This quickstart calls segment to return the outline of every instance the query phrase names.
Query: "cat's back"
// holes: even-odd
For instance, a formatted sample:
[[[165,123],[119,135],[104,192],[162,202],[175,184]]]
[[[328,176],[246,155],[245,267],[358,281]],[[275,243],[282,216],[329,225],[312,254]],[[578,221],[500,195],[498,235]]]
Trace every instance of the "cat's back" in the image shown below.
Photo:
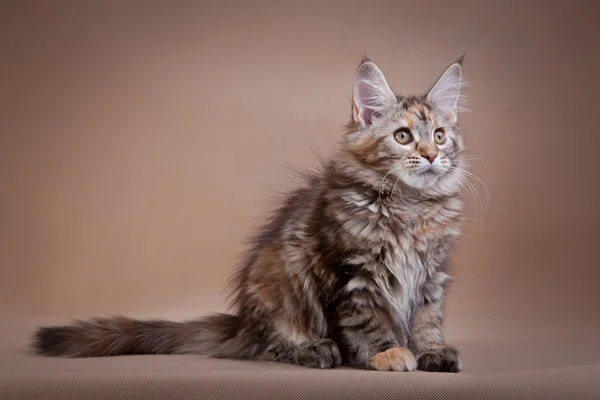
[[[304,231],[308,222],[312,217],[317,206],[323,189],[323,177],[321,173],[317,172],[308,172],[302,175],[302,182],[295,187],[283,194],[276,196],[270,214],[266,216],[266,220],[255,232],[251,237],[251,242],[255,249],[267,245],[274,245],[281,246],[292,236],[297,235]]]

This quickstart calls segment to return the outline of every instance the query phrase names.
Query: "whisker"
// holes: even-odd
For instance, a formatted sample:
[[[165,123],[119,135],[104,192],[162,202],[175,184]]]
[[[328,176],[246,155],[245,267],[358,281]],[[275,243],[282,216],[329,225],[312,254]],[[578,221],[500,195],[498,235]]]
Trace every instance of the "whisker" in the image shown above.
[[[469,187],[471,191],[474,195],[476,202],[476,209],[477,215],[481,217],[482,220],[483,218],[483,205],[481,199],[477,190],[473,185],[473,184],[466,179],[464,180],[465,184]]]
[[[490,194],[489,190],[487,186],[479,177],[472,173],[464,169],[457,167],[455,167],[455,169],[461,171],[471,177],[479,181],[486,191],[487,203],[488,206],[489,204],[490,198]]]
[[[403,173],[399,175],[394,184],[391,192],[390,197],[393,196],[395,189],[396,185],[400,179],[408,170],[406,170],[402,172]]]
[[[381,182],[379,186],[379,203],[383,205],[381,198],[381,192],[383,185],[384,182],[388,175],[399,169],[403,168],[403,166],[399,166],[399,167],[393,169],[384,175]]]
[[[482,157],[478,157],[475,156],[471,157],[461,157],[461,160],[466,161],[480,160],[484,158]]]
[[[471,153],[463,152],[459,152],[460,155],[464,154],[463,158],[464,157],[475,156],[479,156],[483,157],[486,155],[482,153]]]
[[[465,186],[468,189],[469,193],[475,202],[476,211],[476,215],[483,217],[482,216],[482,212],[483,206],[479,195],[477,189],[473,185],[463,174],[464,170],[458,170],[456,169],[451,172],[451,174],[459,179]]]

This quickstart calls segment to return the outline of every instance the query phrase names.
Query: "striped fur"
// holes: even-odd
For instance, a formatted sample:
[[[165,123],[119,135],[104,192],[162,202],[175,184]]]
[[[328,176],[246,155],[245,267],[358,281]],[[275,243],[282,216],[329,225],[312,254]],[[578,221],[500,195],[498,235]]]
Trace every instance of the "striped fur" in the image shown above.
[[[306,176],[305,184],[289,194],[252,238],[247,252],[232,279],[230,287],[233,315],[220,314],[188,322],[140,321],[124,317],[76,321],[72,325],[40,328],[36,333],[33,345],[39,354],[55,356],[92,357],[125,354],[201,354],[215,357],[277,361],[319,368],[332,368],[343,363],[363,368],[400,371],[423,370],[457,372],[461,367],[458,351],[445,344],[443,333],[444,305],[449,276],[449,256],[463,220],[459,193],[463,180],[461,173],[464,141],[458,126],[451,91],[460,86],[460,63],[453,64],[443,76],[443,86],[435,85],[427,95],[404,97],[391,92],[380,70],[368,59],[364,59],[357,72],[351,121],[336,154],[316,172]],[[410,132],[413,140],[406,145],[399,142],[401,128]],[[434,133],[442,127],[446,138],[444,143],[435,142]],[[443,100],[436,104],[436,95]]]

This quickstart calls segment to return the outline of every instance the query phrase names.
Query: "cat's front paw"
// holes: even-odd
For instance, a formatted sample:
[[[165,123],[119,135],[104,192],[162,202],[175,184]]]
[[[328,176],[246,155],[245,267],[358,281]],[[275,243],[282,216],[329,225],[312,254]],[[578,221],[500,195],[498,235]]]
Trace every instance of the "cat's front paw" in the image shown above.
[[[448,346],[435,350],[423,353],[418,357],[417,364],[417,368],[420,370],[430,372],[450,372],[454,373],[462,371],[462,364],[459,353],[455,348]]]
[[[379,353],[372,357],[367,363],[368,368],[381,371],[414,371],[417,365],[415,358],[411,351],[402,347],[395,347]]]
[[[335,368],[341,364],[341,355],[337,344],[333,341],[329,339],[322,339],[314,342],[306,342],[302,344],[298,350],[298,364],[309,367],[324,369]]]

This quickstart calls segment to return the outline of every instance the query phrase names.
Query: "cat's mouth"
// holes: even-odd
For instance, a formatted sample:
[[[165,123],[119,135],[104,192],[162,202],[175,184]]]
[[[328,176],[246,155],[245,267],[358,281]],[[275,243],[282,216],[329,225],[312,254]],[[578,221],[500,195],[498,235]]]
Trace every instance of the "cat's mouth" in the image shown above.
[[[415,171],[416,175],[432,177],[432,176],[436,176],[440,175],[440,172],[435,168],[431,166],[427,166],[419,169],[420,170]]]
[[[437,165],[420,165],[419,167],[410,169],[404,174],[402,174],[402,180],[409,186],[419,189],[424,189],[436,184],[445,176],[447,172],[444,167]]]

